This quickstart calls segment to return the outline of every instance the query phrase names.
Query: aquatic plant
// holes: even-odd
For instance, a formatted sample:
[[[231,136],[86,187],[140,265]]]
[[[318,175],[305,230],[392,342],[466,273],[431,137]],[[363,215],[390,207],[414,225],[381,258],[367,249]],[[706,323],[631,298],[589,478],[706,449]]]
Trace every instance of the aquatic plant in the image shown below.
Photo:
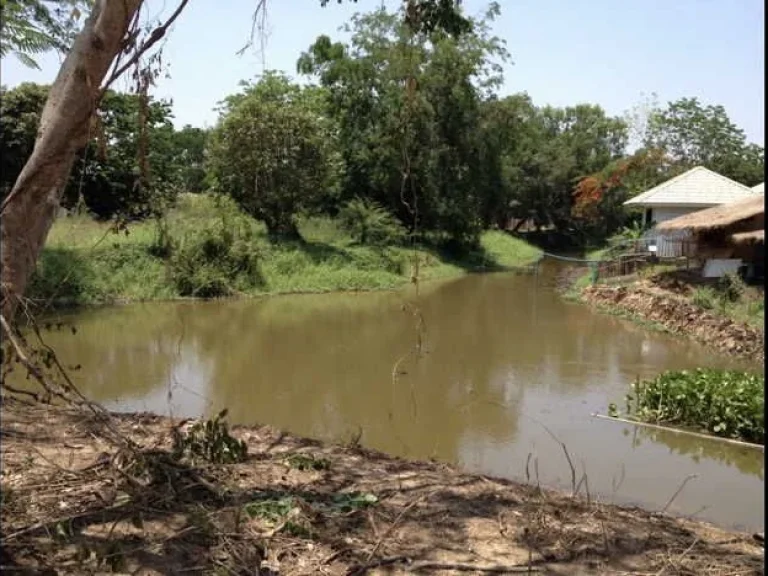
[[[627,395],[627,414],[640,421],[666,424],[703,429],[707,432],[721,437],[732,438],[764,444],[764,376],[744,371],[697,368],[691,371],[667,371],[652,379],[634,382],[632,394]]]

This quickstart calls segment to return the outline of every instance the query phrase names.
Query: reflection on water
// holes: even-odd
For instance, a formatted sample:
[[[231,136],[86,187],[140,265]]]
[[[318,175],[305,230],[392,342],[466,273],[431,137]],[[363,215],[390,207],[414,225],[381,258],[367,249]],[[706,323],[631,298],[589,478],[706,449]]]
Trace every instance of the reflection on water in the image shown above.
[[[763,453],[643,429],[634,443],[614,422],[598,422],[589,415],[624,397],[632,380],[667,370],[697,366],[732,367],[739,365],[690,343],[647,332],[620,319],[594,314],[584,306],[563,302],[541,277],[500,274],[471,276],[455,281],[422,286],[421,294],[389,293],[294,296],[251,301],[156,303],[85,312],[62,319],[76,323],[78,333],[52,332],[46,337],[66,363],[83,365],[73,377],[88,396],[122,410],[150,410],[184,416],[208,414],[227,406],[232,421],[245,424],[266,423],[305,435],[339,440],[362,428],[365,445],[408,457],[432,457],[461,464],[468,469],[523,479],[527,454],[535,454],[543,483],[569,485],[570,474],[560,446],[546,429],[565,441],[577,467],[587,471],[592,492],[661,509],[685,476],[696,472],[700,478],[675,501],[681,514],[712,504],[701,516],[723,524],[762,527]],[[419,319],[404,302],[416,302],[424,324],[422,352],[416,353]],[[620,490],[613,490],[618,469],[627,475]]]
[[[684,435],[662,430],[641,427],[637,427],[638,432],[634,441],[634,447],[640,446],[644,442],[661,443],[667,446],[670,452],[690,457],[696,464],[704,460],[714,460],[736,469],[744,474],[753,475],[764,481],[764,463],[762,458],[756,458],[754,449],[748,447],[729,444],[714,440],[708,441],[693,442]]]

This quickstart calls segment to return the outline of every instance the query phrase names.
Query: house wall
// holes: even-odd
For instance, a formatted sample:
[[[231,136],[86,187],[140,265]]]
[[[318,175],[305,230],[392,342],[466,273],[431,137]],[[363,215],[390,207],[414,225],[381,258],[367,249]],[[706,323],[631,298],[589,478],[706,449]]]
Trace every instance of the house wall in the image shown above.
[[[665,206],[663,207],[651,207],[650,212],[650,218],[652,222],[659,224],[665,221],[694,212],[702,210],[707,207],[675,207],[671,206],[669,207]]]
[[[688,255],[693,246],[685,246],[681,239],[689,235],[679,231],[663,232],[652,230],[646,236],[646,244],[652,244],[656,245],[656,255],[661,258],[671,258],[680,257]],[[705,209],[710,206],[651,206],[647,208],[646,221],[651,222],[657,225],[665,221]]]

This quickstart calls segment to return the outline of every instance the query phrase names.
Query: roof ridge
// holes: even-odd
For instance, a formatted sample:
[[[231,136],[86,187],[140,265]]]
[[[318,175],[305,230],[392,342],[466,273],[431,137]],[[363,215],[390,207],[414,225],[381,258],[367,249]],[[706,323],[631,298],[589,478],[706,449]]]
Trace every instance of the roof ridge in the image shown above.
[[[695,170],[700,168],[707,172],[716,176],[730,183],[734,184],[747,190],[751,190],[753,189],[745,185],[719,173],[707,168],[704,166],[697,166],[691,170]]]
[[[733,180],[706,167],[701,165],[697,165],[676,176],[673,177],[631,198],[623,203],[630,205],[650,201],[659,194],[663,195],[669,188],[679,184],[684,181],[697,174],[701,175],[712,180],[718,180],[741,192],[747,193],[751,195],[756,194],[756,191],[749,187]]]

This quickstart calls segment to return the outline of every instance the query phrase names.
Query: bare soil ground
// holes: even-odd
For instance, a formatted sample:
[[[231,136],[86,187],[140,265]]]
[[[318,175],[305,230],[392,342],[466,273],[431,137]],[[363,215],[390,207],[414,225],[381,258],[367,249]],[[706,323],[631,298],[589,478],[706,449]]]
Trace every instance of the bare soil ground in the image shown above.
[[[763,363],[765,356],[764,332],[757,328],[702,308],[694,304],[691,299],[692,293],[701,283],[696,275],[681,271],[674,274],[664,274],[617,285],[599,284],[585,288],[581,295],[584,301],[599,308],[623,311],[646,322],[656,323],[673,333],[684,335],[723,352]]]
[[[149,414],[112,415],[106,420],[91,416],[83,409],[30,405],[5,397],[2,408],[2,569],[15,574],[239,574],[290,575],[539,573],[557,575],[600,574],[743,575],[764,574],[763,548],[752,536],[724,531],[703,523],[677,519],[634,508],[622,508],[518,483],[467,474],[439,463],[406,461],[353,446],[333,446],[285,434],[267,427],[231,429],[232,435],[245,441],[249,456],[241,463],[215,465],[195,464],[170,454],[173,421]],[[117,450],[105,440],[104,428],[135,444],[130,450]]]

